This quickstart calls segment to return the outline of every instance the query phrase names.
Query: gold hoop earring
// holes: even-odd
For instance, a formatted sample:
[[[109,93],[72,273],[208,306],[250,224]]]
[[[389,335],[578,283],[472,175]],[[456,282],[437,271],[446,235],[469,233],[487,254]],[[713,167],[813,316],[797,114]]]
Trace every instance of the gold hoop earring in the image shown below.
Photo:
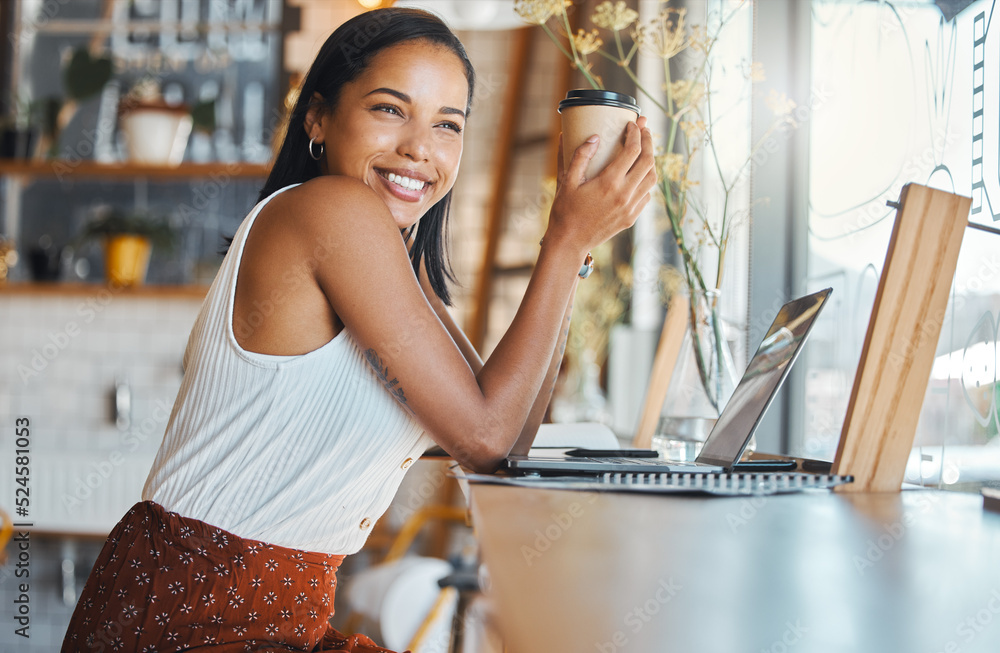
[[[313,149],[313,145],[316,138],[311,138],[308,145],[309,155],[310,153],[311,158],[317,161],[321,159],[324,151],[324,145],[320,142],[320,147],[319,154],[314,154]]]

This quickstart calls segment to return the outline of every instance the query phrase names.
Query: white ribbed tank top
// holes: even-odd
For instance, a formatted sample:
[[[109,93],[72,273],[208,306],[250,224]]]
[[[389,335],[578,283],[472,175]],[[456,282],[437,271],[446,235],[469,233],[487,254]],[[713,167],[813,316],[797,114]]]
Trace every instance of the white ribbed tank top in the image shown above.
[[[297,356],[265,355],[244,350],[236,341],[232,325],[236,279],[248,233],[263,206],[287,186],[258,203],[241,224],[195,322],[184,355],[185,372],[163,440],[142,493],[142,499],[155,501],[166,509],[205,522],[244,537],[296,549],[335,554],[352,554],[362,547],[375,522],[388,507],[408,467],[433,443],[383,386],[346,328],[319,349]]]

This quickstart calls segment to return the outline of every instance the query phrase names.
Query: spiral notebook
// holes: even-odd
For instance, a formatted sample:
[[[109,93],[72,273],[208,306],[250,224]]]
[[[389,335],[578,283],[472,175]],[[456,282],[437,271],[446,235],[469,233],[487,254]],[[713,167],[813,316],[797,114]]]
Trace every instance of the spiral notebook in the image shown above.
[[[703,494],[719,496],[769,495],[827,489],[853,482],[852,476],[795,472],[763,473],[706,473],[702,474],[678,473],[610,473],[591,476],[513,476],[454,473],[455,478],[472,483],[508,485],[531,488],[588,491],[615,491],[650,494]]]

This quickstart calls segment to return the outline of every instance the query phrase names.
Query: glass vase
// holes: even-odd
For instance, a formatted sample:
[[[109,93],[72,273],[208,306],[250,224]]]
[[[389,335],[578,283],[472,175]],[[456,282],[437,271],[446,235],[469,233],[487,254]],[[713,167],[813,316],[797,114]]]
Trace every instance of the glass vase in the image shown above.
[[[712,290],[705,292],[696,292],[690,301],[686,329],[664,402],[652,445],[666,459],[676,461],[689,461],[695,459],[719,416],[732,394],[738,379],[729,344],[725,336],[726,329],[721,317],[718,290]]]

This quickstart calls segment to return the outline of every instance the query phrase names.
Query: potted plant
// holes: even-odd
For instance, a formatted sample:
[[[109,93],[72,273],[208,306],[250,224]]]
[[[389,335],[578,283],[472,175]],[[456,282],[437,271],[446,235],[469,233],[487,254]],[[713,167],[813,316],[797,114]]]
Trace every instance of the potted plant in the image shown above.
[[[139,286],[145,281],[151,251],[154,244],[165,247],[172,247],[175,235],[167,220],[163,218],[154,216],[147,212],[126,212],[119,209],[104,210],[95,220],[86,224],[80,236],[80,240],[103,239],[105,251],[105,273],[107,282],[118,287]]]
[[[154,165],[177,166],[182,162],[193,125],[192,113],[185,104],[168,104],[163,100],[158,83],[149,77],[138,82],[122,100],[119,107],[119,120],[121,131],[125,138],[129,159],[138,163]]]

